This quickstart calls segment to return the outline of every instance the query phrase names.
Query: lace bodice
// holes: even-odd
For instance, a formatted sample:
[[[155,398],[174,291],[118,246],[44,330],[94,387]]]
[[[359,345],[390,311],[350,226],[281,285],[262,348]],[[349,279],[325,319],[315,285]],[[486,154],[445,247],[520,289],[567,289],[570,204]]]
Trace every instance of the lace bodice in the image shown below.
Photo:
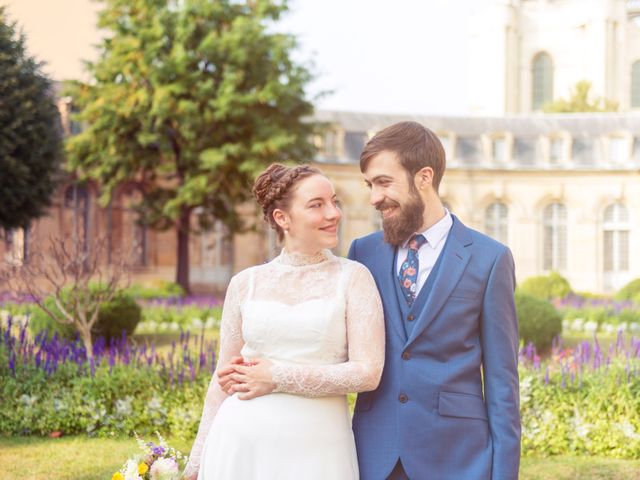
[[[273,362],[272,372],[277,392],[311,396],[335,395],[372,390],[377,386],[382,371],[384,356],[384,328],[381,302],[374,281],[366,267],[352,261],[334,256],[328,250],[313,256],[283,253],[269,263],[244,270],[231,279],[224,304],[220,335],[221,344],[218,365],[226,365],[233,356],[240,355],[246,358],[267,358]],[[191,452],[187,473],[197,470],[203,445],[213,418],[226,396],[217,383],[217,373],[215,371],[206,396],[200,427]]]

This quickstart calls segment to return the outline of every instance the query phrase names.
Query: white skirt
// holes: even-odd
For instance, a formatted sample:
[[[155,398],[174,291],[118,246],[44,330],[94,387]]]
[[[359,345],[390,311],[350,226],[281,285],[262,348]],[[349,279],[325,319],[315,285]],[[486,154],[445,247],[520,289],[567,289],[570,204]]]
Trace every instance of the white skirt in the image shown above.
[[[198,480],[290,480],[296,479],[321,480],[357,480],[359,476],[355,445],[346,396],[310,398],[280,393],[275,393],[249,400],[239,400],[236,395],[226,399],[218,410],[206,439],[202,454]]]

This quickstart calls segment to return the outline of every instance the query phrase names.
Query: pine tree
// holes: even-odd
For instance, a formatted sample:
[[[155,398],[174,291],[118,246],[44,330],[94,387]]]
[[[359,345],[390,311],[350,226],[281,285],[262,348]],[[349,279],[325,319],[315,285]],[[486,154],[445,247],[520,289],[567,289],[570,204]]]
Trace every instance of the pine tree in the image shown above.
[[[40,72],[42,64],[26,54],[24,34],[18,32],[16,24],[9,22],[4,8],[0,7],[0,227],[5,230],[29,226],[30,221],[43,215],[48,207],[55,188],[57,175],[60,171],[62,141],[59,116],[54,100],[51,81]]]
[[[106,203],[115,187],[123,182],[135,185],[144,197],[138,209],[143,223],[155,229],[175,228],[177,232],[177,264],[176,281],[188,291],[189,265],[188,248],[192,213],[197,209],[198,227],[207,228],[216,220],[223,222],[231,233],[244,228],[236,207],[248,199],[253,177],[269,163],[308,160],[313,157],[313,146],[309,143],[315,126],[307,120],[312,113],[312,105],[305,97],[304,89],[311,77],[307,68],[294,62],[290,56],[296,39],[275,31],[274,25],[287,8],[286,3],[268,0],[102,0],[104,7],[99,17],[99,26],[112,33],[102,42],[100,60],[88,66],[95,80],[89,84],[75,83],[69,91],[80,111],[78,118],[87,128],[67,143],[70,165],[82,175],[95,179],[105,188],[101,200]]]

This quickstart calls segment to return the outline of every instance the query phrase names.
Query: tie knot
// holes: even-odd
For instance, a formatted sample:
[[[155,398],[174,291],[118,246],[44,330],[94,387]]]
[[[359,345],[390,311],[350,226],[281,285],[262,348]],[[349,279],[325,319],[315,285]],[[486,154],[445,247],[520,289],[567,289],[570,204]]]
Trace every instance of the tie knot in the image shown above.
[[[410,239],[408,243],[408,247],[409,249],[417,252],[426,242],[426,238],[421,234],[414,234]]]

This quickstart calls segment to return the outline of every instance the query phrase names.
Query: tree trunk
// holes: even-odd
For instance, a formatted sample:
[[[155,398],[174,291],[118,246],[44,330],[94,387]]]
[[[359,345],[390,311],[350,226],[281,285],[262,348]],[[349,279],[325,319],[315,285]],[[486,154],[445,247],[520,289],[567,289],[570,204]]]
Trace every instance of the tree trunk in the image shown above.
[[[190,210],[187,208],[182,208],[177,224],[177,259],[176,282],[178,284],[183,288],[186,294],[190,294],[189,271],[189,235],[190,227],[189,223],[190,215]]]
[[[90,363],[93,358],[93,348],[91,332],[90,328],[84,329],[86,328],[78,328],[80,335],[80,337],[85,347],[88,362]]]

